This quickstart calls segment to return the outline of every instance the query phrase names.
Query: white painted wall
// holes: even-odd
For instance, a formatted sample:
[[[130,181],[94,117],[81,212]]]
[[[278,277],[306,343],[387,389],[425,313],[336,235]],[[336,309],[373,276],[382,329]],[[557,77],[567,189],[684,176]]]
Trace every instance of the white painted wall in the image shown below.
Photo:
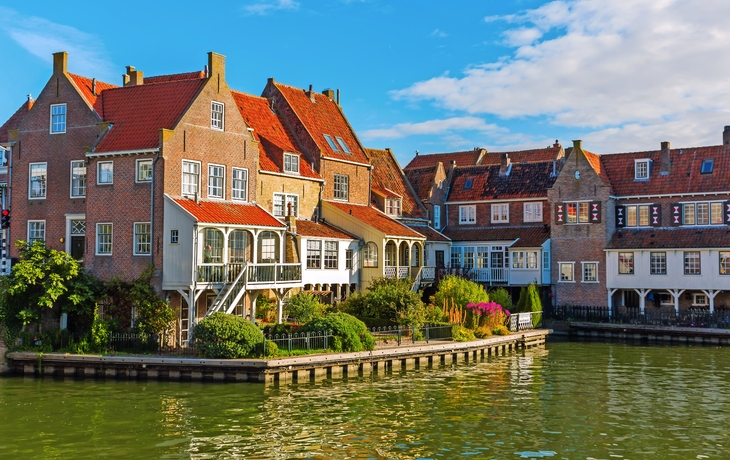
[[[179,288],[185,288],[193,283],[194,276],[193,272],[196,265],[194,255],[194,219],[165,195],[164,210],[163,235],[163,275],[162,286],[164,290],[171,290]],[[170,244],[170,238],[172,229],[178,230],[178,244]]]
[[[352,249],[357,252],[358,246],[356,240],[335,239],[331,238],[306,237],[302,236],[300,239],[300,246],[302,266],[302,280],[304,284],[351,284],[351,270],[345,268],[345,254],[347,249]],[[310,240],[318,240],[322,242],[321,246],[322,268],[306,268],[307,252],[307,241]],[[338,269],[324,269],[324,241],[338,241]]]

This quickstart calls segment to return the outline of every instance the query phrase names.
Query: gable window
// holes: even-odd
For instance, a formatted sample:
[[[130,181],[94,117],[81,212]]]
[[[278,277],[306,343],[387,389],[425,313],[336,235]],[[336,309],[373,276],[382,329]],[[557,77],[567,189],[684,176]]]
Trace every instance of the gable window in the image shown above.
[[[650,224],[649,214],[650,212],[649,205],[631,205],[626,207],[626,227],[649,226]]]
[[[344,141],[341,137],[337,136],[336,135],[336,140],[339,145],[344,152],[350,154],[351,154],[351,152],[347,145],[346,145]]]
[[[307,258],[306,260],[308,269],[315,268],[321,268],[321,241],[317,240],[307,240]]]
[[[225,167],[220,165],[209,164],[208,171],[208,198],[224,198],[224,187]]]
[[[29,166],[29,199],[42,199],[46,198],[47,188],[47,163],[31,163]]]
[[[371,241],[366,244],[363,248],[363,267],[373,268],[378,266],[378,249],[377,244]]]
[[[33,242],[38,241],[45,241],[45,220],[40,220],[34,221],[30,220],[28,223],[28,242],[32,244]]]
[[[331,136],[327,134],[323,134],[323,135],[327,142],[329,146],[334,152],[338,152],[339,153],[340,151],[337,145],[334,141]]]
[[[650,160],[646,159],[640,160],[635,160],[635,180],[645,180],[649,178]]]
[[[684,275],[701,275],[701,259],[699,251],[684,251]]]
[[[714,159],[704,159],[701,166],[701,174],[708,174],[712,173],[714,164]]]
[[[565,204],[567,212],[567,219],[566,223],[570,224],[583,223],[589,223],[589,202],[570,202]]]
[[[559,271],[560,269],[559,278],[559,282],[574,282],[574,262],[561,262],[557,265],[559,265]]]
[[[71,197],[82,197],[86,195],[86,168],[85,163],[82,159],[81,161],[71,161]]]
[[[583,262],[583,282],[590,283],[597,283],[598,281],[597,273],[598,269],[598,262]]]
[[[709,305],[709,301],[707,296],[703,293],[694,293],[693,296],[692,306],[707,306]]]
[[[618,255],[619,266],[618,269],[619,274],[634,274],[634,252],[619,252]]]
[[[211,101],[211,129],[222,130],[224,129],[224,104],[219,102]]]
[[[434,228],[439,229],[440,227],[440,206],[438,205],[434,205],[434,207],[433,224]]]
[[[113,184],[113,161],[102,161],[97,164],[97,184],[103,185],[106,184]]]
[[[524,222],[542,222],[543,219],[542,212],[543,205],[540,201],[535,203],[524,203]]]
[[[392,216],[401,216],[401,198],[387,198],[386,201],[386,214]]]
[[[299,156],[294,154],[284,153],[284,171],[288,173],[299,174]]]
[[[666,258],[666,252],[650,252],[650,274],[655,275],[667,275]]]
[[[509,204],[505,203],[501,204],[491,204],[491,219],[492,223],[505,223],[509,222]]]
[[[66,133],[66,104],[55,104],[50,106],[50,134]]]
[[[274,205],[273,210],[274,215],[278,217],[283,217],[287,215],[288,211],[288,204],[292,203],[292,214],[297,217],[298,213],[298,195],[292,194],[287,194],[275,193],[273,199]]]
[[[112,223],[98,223],[96,226],[96,255],[112,255],[112,247],[113,225]]]
[[[476,205],[466,205],[464,206],[459,206],[459,224],[476,224]]]
[[[199,193],[200,175],[200,163],[196,162],[183,160],[182,167],[182,194],[185,196],[193,196]]]
[[[147,255],[151,254],[151,223],[134,223],[134,255]]]
[[[324,241],[324,269],[338,269],[338,242],[334,241]]]
[[[140,159],[136,161],[136,182],[152,182],[152,159]]]
[[[238,168],[233,168],[232,171],[233,178],[232,179],[232,198],[235,200],[247,201],[247,192],[248,172],[246,169]]]
[[[349,176],[345,175],[335,174],[334,177],[334,198],[338,200],[342,200],[347,201],[349,197]]]
[[[719,251],[719,275],[730,275],[730,251]]]

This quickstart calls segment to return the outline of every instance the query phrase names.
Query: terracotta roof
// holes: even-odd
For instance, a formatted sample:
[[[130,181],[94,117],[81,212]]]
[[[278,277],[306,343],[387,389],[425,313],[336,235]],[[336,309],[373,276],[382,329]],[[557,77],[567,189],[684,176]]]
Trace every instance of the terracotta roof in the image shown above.
[[[625,196],[698,193],[730,190],[730,146],[719,145],[702,147],[675,149],[670,149],[670,172],[665,175],[661,175],[661,150],[601,155],[600,162],[609,180],[614,194],[618,196]],[[648,180],[635,180],[635,162],[639,159],[652,159]],[[701,174],[701,167],[704,159],[714,159],[712,174]]]
[[[184,80],[162,84],[157,84],[122,87],[104,91],[98,99],[96,106],[103,120],[114,124],[96,147],[93,152],[108,152],[159,148],[159,130],[163,128],[172,129],[176,124],[204,84],[206,80]]]
[[[387,198],[402,198],[402,195],[396,193],[388,189],[383,188],[376,185],[371,185],[371,190],[376,193]]]
[[[446,228],[443,233],[454,242],[465,241],[504,241],[519,240],[512,245],[512,247],[540,247],[550,236],[550,227],[546,225],[539,226],[505,227],[483,227],[463,229],[458,227],[450,228]]]
[[[332,157],[362,163],[369,163],[368,158],[361,146],[344,115],[336,104],[323,94],[311,92],[314,102],[310,99],[309,92],[301,89],[275,82],[275,86],[286,99],[325,157]],[[350,154],[343,152],[341,146],[337,146],[339,151],[334,151],[329,145],[324,136],[328,134],[336,144],[336,137],[340,137],[351,152]]]
[[[285,225],[258,205],[251,204],[235,203],[220,201],[210,201],[200,200],[196,204],[195,200],[184,198],[173,198],[174,201],[194,217],[198,222],[266,227],[285,227]]]
[[[512,163],[539,162],[552,161],[563,157],[564,152],[560,144],[545,148],[527,150],[503,152],[487,152],[483,157],[479,164],[482,165],[497,165],[501,163],[502,154],[506,153]]]
[[[19,129],[18,128],[21,122],[32,106],[34,101],[30,100],[23,103],[16,111],[0,128],[0,142],[8,142],[9,132],[11,130]]]
[[[103,91],[114,88],[118,86],[96,80],[96,94],[92,93],[93,85],[93,79],[69,73],[69,76],[80,91],[82,96],[86,99],[90,106],[94,107],[97,113],[102,113],[96,108],[96,103],[99,96]]]
[[[202,79],[205,78],[205,73],[202,71],[196,71],[190,72],[173,74],[154,76],[145,76],[143,80],[144,84],[152,84],[163,83],[186,80]]]
[[[556,177],[551,175],[553,168],[552,162],[542,162],[538,163],[517,163],[511,165],[509,175],[499,176],[500,166],[482,166],[460,167],[455,169],[448,197],[448,202],[524,198],[547,197],[547,189],[551,187],[555,181]],[[472,181],[471,188],[465,188],[468,179]]]
[[[450,241],[450,239],[440,232],[433,228],[429,226],[421,225],[409,225],[409,227],[426,237],[427,241]]]
[[[373,207],[340,202],[328,201],[326,202],[361,221],[366,225],[370,226],[380,231],[389,236],[397,236],[412,238],[423,238],[423,235],[389,217]]]
[[[600,156],[589,151],[583,150],[586,160],[588,161],[592,168],[606,185],[611,185],[610,179],[606,173],[605,169],[603,168]]]
[[[402,197],[402,215],[405,217],[418,218],[425,218],[426,214],[425,210],[410,188],[408,183],[391,151],[387,150],[369,149],[365,149],[371,161],[373,167],[372,176],[372,183],[377,187],[395,192]]]
[[[718,227],[682,228],[642,229],[621,230],[615,233],[609,243],[606,249],[639,249],[643,250],[660,249],[705,248],[730,248],[730,228],[723,226]]]
[[[435,185],[435,179],[438,169],[438,165],[434,166],[430,166],[421,168],[412,168],[404,170],[405,175],[419,198],[423,201],[427,201],[430,199],[432,187]]]
[[[246,123],[255,130],[252,133],[254,137],[261,145],[261,154],[259,160],[260,168],[265,171],[284,173],[283,162],[284,152],[300,154],[299,172],[300,176],[316,178],[320,177],[312,168],[306,157],[302,156],[295,139],[285,127],[279,118],[271,109],[267,99],[236,91],[231,91],[240,112]]]
[[[445,153],[425,154],[418,154],[406,165],[405,169],[431,167],[436,166],[440,161],[447,169],[450,165],[452,160],[455,161],[457,166],[468,166],[477,164],[477,160],[482,152],[480,149],[466,151]]]
[[[335,227],[325,222],[316,222],[308,220],[296,220],[296,233],[303,236],[312,237],[333,238],[355,240],[360,238]]]

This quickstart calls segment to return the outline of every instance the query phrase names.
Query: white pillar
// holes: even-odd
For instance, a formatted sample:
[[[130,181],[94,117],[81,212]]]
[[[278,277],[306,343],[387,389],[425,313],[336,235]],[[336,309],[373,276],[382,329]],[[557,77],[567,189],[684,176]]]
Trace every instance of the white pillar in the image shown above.
[[[613,294],[619,289],[615,288],[613,289],[609,288],[607,293],[607,297],[608,303],[607,302],[608,308],[608,315],[609,319],[611,318],[612,314],[612,298]]]
[[[644,315],[645,311],[645,299],[647,295],[651,290],[649,289],[634,289],[640,296],[640,314]]]
[[[711,315],[714,311],[714,297],[722,291],[718,290],[715,290],[710,289],[706,290],[702,290],[703,293],[708,296],[709,302],[709,309]]]
[[[668,289],[667,291],[673,296],[674,302],[675,314],[678,315],[679,311],[679,299],[680,295],[684,292],[684,289]]]

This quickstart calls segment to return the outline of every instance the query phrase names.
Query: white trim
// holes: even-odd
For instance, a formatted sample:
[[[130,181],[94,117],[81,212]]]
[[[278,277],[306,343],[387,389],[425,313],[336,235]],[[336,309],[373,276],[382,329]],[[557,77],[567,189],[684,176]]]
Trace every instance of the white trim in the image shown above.
[[[709,306],[710,304],[710,300],[708,295],[704,293],[693,293],[692,296],[692,306]],[[698,303],[697,301],[697,297],[699,296],[703,296],[706,301],[706,303]]]
[[[647,158],[640,159],[634,159],[634,181],[648,181],[650,178],[651,170],[651,166],[652,160]],[[646,164],[646,177],[639,177],[637,173],[638,173],[638,164]]]
[[[196,195],[200,196],[201,192],[202,172],[202,162],[195,160],[188,160],[183,158],[181,164],[181,190],[181,196],[186,197],[192,197]],[[198,165],[198,177],[197,190],[191,194],[184,191],[185,183],[184,179],[185,175],[184,166],[186,162],[196,164]]]
[[[573,261],[558,261],[557,263],[558,267],[557,274],[557,279],[558,283],[576,283],[574,270],[575,262]],[[571,280],[562,280],[562,274],[561,265],[564,265],[562,264],[567,264],[571,265]]]
[[[71,222],[77,220],[86,220],[85,214],[76,214],[68,213],[64,215],[66,220],[65,241],[65,252],[70,254],[71,248],[71,237],[72,235],[71,230],[72,226]],[[86,238],[86,230],[83,237]]]
[[[327,160],[339,162],[343,163],[348,164],[365,167],[369,169],[373,168],[371,165],[343,159],[327,156],[324,152],[322,158],[326,159]]]
[[[51,104],[49,111],[49,121],[50,119],[49,128],[49,134],[53,135],[56,134],[65,134],[67,130],[68,120],[68,109],[66,103],[61,103],[57,104]],[[64,127],[62,131],[53,131],[53,108],[61,106],[65,108],[63,113],[64,119]]]
[[[207,175],[206,198],[213,200],[225,200],[226,195],[225,190],[226,192],[226,166],[221,164],[207,163],[208,170]],[[221,196],[212,195],[210,194],[211,184],[210,182],[211,178],[222,178],[222,183],[220,188],[221,190]],[[211,167],[216,168],[222,168],[222,176],[211,176]]]
[[[543,222],[544,219],[542,202],[538,201],[534,202],[523,202],[523,222],[526,223]],[[533,208],[533,219],[528,220],[526,217],[527,215],[527,207],[529,206]],[[534,218],[534,209],[539,209],[540,214],[539,218]]]
[[[153,172],[152,169],[152,165],[154,161],[153,159],[149,158],[144,158],[142,159],[136,159],[135,162],[135,183],[141,184],[150,183],[152,182],[152,177],[149,178],[151,179],[145,180],[139,180],[139,167],[140,163],[145,162],[149,162],[151,167],[150,166],[150,171]]]
[[[299,194],[294,193],[278,192],[274,192],[272,199],[272,215],[277,218],[284,218],[288,215],[287,202],[287,197],[291,196],[295,196],[297,205],[294,211],[294,217],[298,217],[300,210],[300,205]],[[276,215],[276,199],[277,195],[284,196],[283,208],[281,216]]]
[[[47,231],[46,220],[44,219],[40,219],[38,220],[29,220],[27,221],[26,230],[26,236],[27,240],[30,244],[31,240],[30,235],[30,224],[33,223],[43,223],[43,236],[42,241],[46,242],[47,240]]]
[[[599,269],[599,261],[581,261],[582,274],[582,278],[581,282],[584,283],[591,284],[595,284],[600,283],[599,274],[598,275]],[[596,279],[593,281],[589,281],[585,280],[585,264],[595,264],[596,268],[595,275]]]
[[[137,155],[141,155],[156,154],[160,152],[159,147],[154,149],[132,150],[115,151],[105,152],[90,152],[86,153],[86,157],[92,158],[97,157],[112,157],[116,156]]]
[[[443,204],[455,204],[453,205],[462,204],[472,204],[495,203],[503,203],[516,202],[523,201],[521,202],[530,201],[532,202],[537,201],[548,201],[546,197],[527,197],[525,198],[504,199],[484,200],[479,200],[457,201],[447,201]],[[593,199],[588,201],[594,201]]]
[[[133,237],[132,242],[133,248],[133,256],[145,256],[149,257],[152,252],[152,237],[151,233],[152,229],[151,222],[133,222],[132,228],[133,232]],[[137,253],[137,243],[136,236],[137,238],[136,227],[138,224],[149,225],[150,231],[149,235],[150,239],[150,253]]]
[[[218,131],[225,131],[225,103],[211,100],[211,107],[210,118],[211,122],[210,125],[211,129]],[[218,104],[222,107],[221,118],[220,122],[221,126],[220,127],[214,126],[214,121],[213,116],[214,110],[214,104]]]
[[[313,178],[308,177],[299,175],[300,176],[295,176],[291,174],[287,174],[276,172],[261,170],[258,171],[259,174],[264,174],[277,176],[282,177],[286,177],[290,178],[295,177],[298,179],[307,180],[315,182],[324,183],[325,181],[321,179]]]
[[[299,154],[292,153],[288,152],[283,152],[283,159],[282,168],[285,174],[294,175],[300,175],[301,158]],[[287,165],[287,156],[296,158],[296,171],[292,170],[287,170],[286,163]],[[290,162],[291,165],[291,159]]]
[[[107,160],[103,161],[98,161],[96,164],[96,173],[97,181],[96,185],[113,185],[114,183],[114,164],[113,160]],[[112,165],[111,174],[111,181],[109,182],[100,182],[100,168],[102,164],[106,164],[109,163]]]
[[[88,183],[87,179],[88,173],[88,168],[84,160],[71,160],[70,163],[69,179],[70,179],[69,187],[70,199],[75,199],[86,198],[86,192],[82,195],[73,195],[73,172],[74,168],[73,163],[81,163],[85,171],[84,178],[85,186],[85,192],[88,190]]]
[[[28,200],[45,200],[48,194],[48,162],[34,162],[28,164]],[[33,197],[31,196],[32,184],[32,170],[33,165],[45,165],[45,185],[44,192],[43,196]]]
[[[477,220],[476,213],[476,205],[460,205],[458,212],[458,221],[459,225],[475,225]],[[462,213],[462,209],[466,210],[469,209],[473,209],[473,221],[470,221],[466,215],[467,219],[464,219]]]
[[[349,184],[349,175],[345,174],[341,174],[335,173],[333,176],[333,199],[338,201],[349,202],[349,193],[350,189]],[[338,177],[345,179],[345,198],[339,198],[336,196],[337,192],[337,181]]]
[[[509,203],[492,203],[490,206],[490,211],[491,223],[509,223]],[[495,220],[495,206],[498,211],[498,218],[499,219]],[[506,206],[506,216],[503,216],[504,206]],[[503,220],[502,217],[507,217]]]
[[[113,222],[98,222],[95,227],[95,246],[94,251],[96,256],[113,256]],[[111,251],[107,253],[99,253],[99,225],[111,225],[110,241]]]
[[[650,199],[654,198],[658,199],[661,198],[684,197],[689,197],[700,196],[704,197],[710,195],[730,195],[730,190],[726,191],[706,192],[689,193],[671,194],[644,195],[628,196],[609,196],[610,199],[622,200],[629,199]]]
[[[241,202],[248,202],[249,189],[250,189],[249,179],[250,177],[248,168],[239,167],[235,167],[231,166],[231,200]],[[236,171],[244,171],[246,176],[245,183],[245,197],[241,198],[235,197],[234,190],[234,182],[237,180],[233,177]]]

